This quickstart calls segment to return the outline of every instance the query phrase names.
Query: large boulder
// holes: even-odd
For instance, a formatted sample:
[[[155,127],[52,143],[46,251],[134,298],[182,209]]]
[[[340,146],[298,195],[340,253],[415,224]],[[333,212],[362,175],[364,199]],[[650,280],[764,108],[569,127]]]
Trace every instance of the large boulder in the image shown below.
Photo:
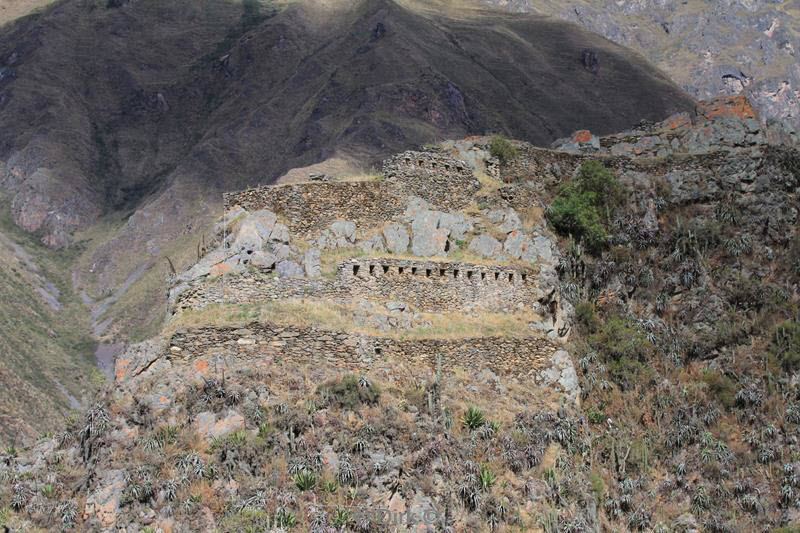
[[[411,247],[413,255],[423,257],[446,255],[449,247],[448,238],[450,234],[450,229],[438,227],[442,213],[437,211],[423,210],[417,214],[412,223],[412,233],[413,235]]]
[[[487,217],[492,223],[497,224],[501,232],[508,233],[520,229],[522,226],[521,220],[515,210],[511,208],[505,209],[498,209],[490,211],[487,215]]]
[[[415,233],[412,242],[412,251],[413,255],[421,257],[440,256],[446,255],[449,247],[449,243],[448,238],[451,230],[443,228],[438,228],[434,229],[427,228]]]
[[[472,231],[474,226],[473,222],[468,218],[461,214],[457,213],[453,214],[449,213],[441,213],[439,220],[439,227],[451,230],[450,231],[450,235],[453,239],[462,240],[466,237],[466,234]]]
[[[277,258],[275,255],[269,252],[261,251],[257,251],[249,256],[249,263],[254,267],[267,270],[272,269],[275,265]]]
[[[266,210],[260,210],[248,214],[242,219],[231,247],[234,253],[251,253],[257,250],[262,250],[267,242],[275,239],[275,234],[276,230],[281,231],[280,225],[285,230],[286,242],[288,242],[288,230],[284,225],[276,224],[277,218],[275,214]],[[284,235],[277,235],[281,237]]]
[[[277,263],[275,270],[278,276],[283,278],[290,277],[303,277],[304,273],[304,268],[296,262],[289,260],[283,260]]]
[[[492,258],[496,259],[501,253],[503,246],[499,241],[490,235],[486,234],[481,234],[473,239],[470,243],[468,249],[471,252],[486,258]]]
[[[356,224],[352,221],[337,220],[329,227],[335,239],[344,241],[349,244],[353,244],[355,241]]]
[[[303,266],[307,277],[317,277],[321,275],[321,254],[319,248],[309,248],[304,255],[304,259]]]
[[[357,246],[363,251],[367,253],[382,253],[386,251],[386,247],[383,238],[380,234],[366,239],[362,240],[358,242]]]
[[[409,244],[409,236],[405,226],[403,224],[395,223],[386,225],[383,230],[383,235],[385,239],[388,250],[394,254],[403,254],[407,253]]]
[[[290,238],[290,233],[288,227],[283,224],[279,223],[275,224],[270,236],[270,243],[283,244],[288,245]]]

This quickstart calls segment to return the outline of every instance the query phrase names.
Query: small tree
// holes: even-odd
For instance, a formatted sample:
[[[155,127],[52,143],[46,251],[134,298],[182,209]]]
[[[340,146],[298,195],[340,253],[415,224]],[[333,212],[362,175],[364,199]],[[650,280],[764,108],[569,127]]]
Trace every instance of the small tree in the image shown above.
[[[590,252],[597,253],[608,245],[608,228],[614,209],[621,204],[624,196],[623,190],[612,171],[596,161],[588,161],[582,164],[575,178],[562,186],[548,210],[547,217],[559,233],[571,236],[582,243]]]

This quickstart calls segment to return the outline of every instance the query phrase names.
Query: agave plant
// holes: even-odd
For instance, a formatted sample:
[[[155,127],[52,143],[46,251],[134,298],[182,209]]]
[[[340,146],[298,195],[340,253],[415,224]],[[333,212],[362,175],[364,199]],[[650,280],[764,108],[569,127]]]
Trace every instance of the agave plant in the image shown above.
[[[483,412],[479,409],[475,407],[470,407],[466,412],[462,420],[463,426],[467,428],[471,431],[475,430],[479,428],[485,424],[486,420]]]
[[[295,475],[294,480],[295,484],[300,491],[305,491],[312,490],[316,486],[317,480],[316,474],[309,470],[302,470]]]

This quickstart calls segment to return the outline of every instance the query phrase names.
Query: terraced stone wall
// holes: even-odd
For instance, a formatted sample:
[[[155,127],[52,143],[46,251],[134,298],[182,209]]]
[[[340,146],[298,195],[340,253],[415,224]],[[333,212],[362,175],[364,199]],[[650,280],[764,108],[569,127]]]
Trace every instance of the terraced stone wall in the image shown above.
[[[337,219],[354,221],[358,226],[382,223],[395,217],[405,209],[405,195],[395,184],[380,181],[306,183],[275,186],[267,186],[236,192],[225,193],[223,197],[226,210],[238,204],[248,212],[266,208],[284,218],[286,223],[293,235],[307,236],[328,226]]]
[[[533,376],[548,365],[558,346],[544,337],[507,338],[497,337],[450,339],[426,339],[408,340],[326,330],[315,327],[289,327],[270,324],[252,324],[244,328],[200,328],[178,332],[171,338],[167,357],[189,360],[200,357],[288,357],[311,361],[321,359],[344,365],[353,371],[366,371],[378,360],[404,360],[410,363],[423,363],[435,368],[440,355],[443,369],[450,370],[457,367],[479,371],[487,367],[499,375]]]
[[[203,278],[178,295],[173,306],[173,314],[186,309],[200,309],[215,303],[251,303],[290,298],[321,298],[348,302],[354,298],[378,301],[399,300],[422,312],[435,312],[479,310],[493,312],[504,312],[531,307],[541,296],[534,270],[460,263],[430,262],[381,258],[350,260],[341,264],[334,278],[280,278],[257,271],[226,278],[225,282]]]

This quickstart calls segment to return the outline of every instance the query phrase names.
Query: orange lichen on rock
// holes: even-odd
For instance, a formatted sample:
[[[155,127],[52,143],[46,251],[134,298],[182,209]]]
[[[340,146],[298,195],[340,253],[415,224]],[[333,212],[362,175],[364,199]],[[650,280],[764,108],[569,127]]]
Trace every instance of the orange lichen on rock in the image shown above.
[[[579,130],[574,132],[572,138],[573,142],[578,143],[586,143],[591,142],[592,138],[592,133],[588,130]]]
[[[754,109],[745,95],[738,95],[736,96],[725,96],[698,102],[697,107],[697,115],[708,120],[723,118],[756,119],[757,115]]]

